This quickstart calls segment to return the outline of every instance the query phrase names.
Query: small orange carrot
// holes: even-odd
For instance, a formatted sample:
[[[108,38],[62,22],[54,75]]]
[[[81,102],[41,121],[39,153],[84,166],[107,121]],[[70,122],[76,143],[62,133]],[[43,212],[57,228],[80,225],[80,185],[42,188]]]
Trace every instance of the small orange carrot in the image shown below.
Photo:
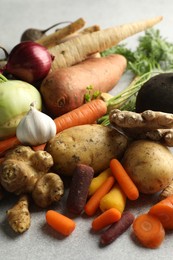
[[[112,159],[110,163],[110,168],[114,177],[115,177],[120,186],[126,195],[130,200],[136,200],[139,196],[139,192],[136,186],[131,179],[121,164],[117,159]]]
[[[108,226],[109,225],[110,225],[117,221],[121,218],[121,212],[114,208],[111,208],[107,210],[93,220],[92,224],[92,228],[94,231],[98,231]]]
[[[68,128],[79,125],[89,124],[93,123],[98,119],[104,115],[105,115],[107,111],[107,107],[105,102],[103,100],[99,99],[95,99],[77,108],[61,116],[54,119],[57,129],[57,133],[58,133]],[[0,141],[0,156],[4,154],[4,152],[15,147],[15,146],[20,144],[20,143],[16,136],[13,137],[2,141]],[[35,146],[32,148],[35,150],[44,150],[45,144],[41,144],[43,145]]]
[[[85,212],[88,216],[93,216],[99,207],[100,201],[103,196],[110,190],[113,185],[115,181],[114,177],[113,176],[109,176],[107,180],[102,184],[90,198],[87,202],[84,208]]]
[[[163,241],[165,237],[165,231],[162,224],[158,218],[149,214],[142,214],[137,217],[136,218],[133,223],[133,227],[134,233],[143,246],[150,248],[156,248],[160,246]]]
[[[156,217],[160,220],[162,224],[165,229],[173,229],[173,195],[168,197],[167,198],[160,201],[151,207],[149,211],[149,214]]]
[[[49,225],[54,229],[63,235],[66,236],[70,235],[73,231],[75,229],[76,223],[71,219],[53,210],[48,210],[46,213],[46,220]]]

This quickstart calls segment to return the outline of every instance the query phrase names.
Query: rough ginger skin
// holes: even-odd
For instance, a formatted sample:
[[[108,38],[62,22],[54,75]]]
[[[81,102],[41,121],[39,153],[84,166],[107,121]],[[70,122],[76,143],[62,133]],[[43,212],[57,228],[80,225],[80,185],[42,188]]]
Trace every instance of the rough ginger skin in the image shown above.
[[[29,205],[29,200],[27,195],[22,195],[19,200],[12,208],[7,211],[7,215],[8,221],[13,230],[18,233],[22,233],[27,230],[29,229],[31,222],[31,218],[28,207]]]
[[[44,151],[40,151],[34,152],[30,147],[24,146],[19,146],[7,153],[3,162],[2,163],[0,171],[0,182],[4,189],[10,192],[13,192],[18,195],[24,193],[32,192],[37,181],[37,179],[46,174],[53,164],[53,160],[51,155]]]
[[[30,193],[36,204],[41,207],[46,207],[50,205],[53,201],[59,201],[64,192],[63,182],[59,176],[55,173],[48,173],[49,169],[53,166],[53,158],[48,152],[44,151],[33,151],[30,147],[24,146],[19,146],[7,153],[3,162],[0,169],[0,182],[2,186],[6,191],[14,193],[17,195]]]

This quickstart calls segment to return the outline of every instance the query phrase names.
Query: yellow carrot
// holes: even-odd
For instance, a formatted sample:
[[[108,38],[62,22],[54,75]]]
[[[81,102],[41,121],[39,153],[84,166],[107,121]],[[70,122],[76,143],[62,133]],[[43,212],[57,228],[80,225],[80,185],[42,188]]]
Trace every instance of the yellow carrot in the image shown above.
[[[113,185],[115,180],[113,176],[109,176],[108,178],[98,189],[90,198],[87,202],[84,209],[87,215],[90,216],[94,215],[98,208],[99,208],[99,204],[102,197],[110,190]]]
[[[99,174],[99,175],[93,178],[90,185],[88,194],[89,196],[93,195],[96,191],[107,179],[111,174],[111,171],[109,167],[108,169],[107,169]]]
[[[100,203],[100,207],[101,211],[105,211],[111,208],[115,208],[121,212],[122,213],[124,211],[126,203],[126,196],[122,189],[121,188],[117,183],[115,183],[111,190],[101,199]]]
[[[158,23],[162,20],[162,16],[158,16],[151,19],[135,22],[114,27],[82,35],[80,37],[74,38],[68,41],[55,46],[49,49],[50,53],[55,57],[52,63],[52,70],[62,67],[68,67],[78,63],[86,59],[90,55],[94,53],[103,51],[106,49],[118,44],[121,41],[137,33],[145,30],[153,26]]]

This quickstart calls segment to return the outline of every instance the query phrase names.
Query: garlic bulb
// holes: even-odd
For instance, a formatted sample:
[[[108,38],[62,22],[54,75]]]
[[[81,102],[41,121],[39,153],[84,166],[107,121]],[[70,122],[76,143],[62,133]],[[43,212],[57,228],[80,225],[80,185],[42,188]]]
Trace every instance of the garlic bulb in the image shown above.
[[[34,106],[34,103],[31,103],[29,112],[22,118],[17,127],[16,131],[16,135],[18,139],[22,144],[29,145],[33,145],[33,146],[45,143],[56,134],[56,126],[52,118],[36,109]]]

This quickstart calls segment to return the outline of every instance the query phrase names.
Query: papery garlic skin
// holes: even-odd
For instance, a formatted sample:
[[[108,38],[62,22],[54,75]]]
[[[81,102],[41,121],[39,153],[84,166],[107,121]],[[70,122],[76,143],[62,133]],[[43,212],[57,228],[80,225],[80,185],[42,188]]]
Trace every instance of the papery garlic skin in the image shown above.
[[[22,144],[35,146],[38,145],[45,143],[50,140],[50,139],[56,135],[56,126],[54,120],[46,114],[39,111],[31,104],[30,109],[26,116],[25,115],[19,123],[16,130],[16,135],[18,139]]]

